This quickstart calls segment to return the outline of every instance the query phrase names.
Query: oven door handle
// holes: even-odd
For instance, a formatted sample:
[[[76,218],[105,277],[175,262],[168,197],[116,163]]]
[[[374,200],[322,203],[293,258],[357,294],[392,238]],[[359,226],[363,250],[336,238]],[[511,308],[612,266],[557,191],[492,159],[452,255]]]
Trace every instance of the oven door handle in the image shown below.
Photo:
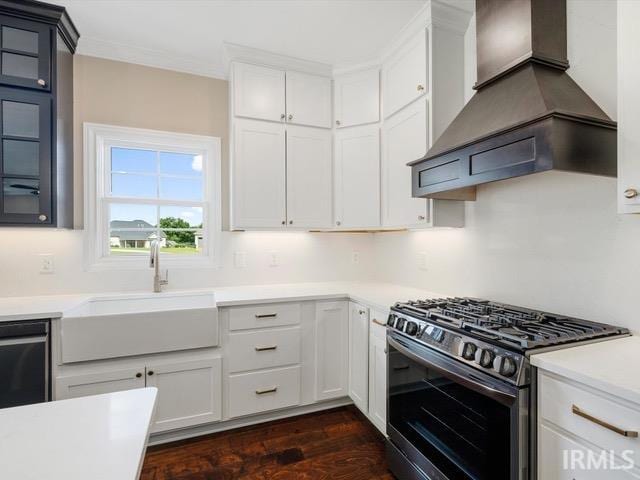
[[[469,388],[485,396],[508,406],[512,405],[517,397],[517,388],[505,386],[497,389],[498,385],[489,386],[460,372],[456,372],[438,363],[440,354],[429,352],[425,349],[425,354],[435,357],[433,363],[416,353],[389,334],[387,340],[390,345],[404,355],[425,367],[435,370]]]

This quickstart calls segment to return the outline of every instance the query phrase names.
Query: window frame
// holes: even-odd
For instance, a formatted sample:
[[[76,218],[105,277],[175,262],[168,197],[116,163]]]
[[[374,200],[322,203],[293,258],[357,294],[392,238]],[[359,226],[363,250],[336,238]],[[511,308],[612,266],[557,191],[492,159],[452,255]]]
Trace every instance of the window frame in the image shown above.
[[[145,129],[90,123],[83,123],[84,149],[84,192],[85,266],[87,270],[149,269],[148,255],[115,256],[110,254],[109,204],[116,203],[203,207],[203,239],[202,254],[188,255],[175,255],[161,254],[161,267],[166,268],[211,268],[219,266],[221,227],[221,141],[219,137],[196,135]],[[202,176],[203,180],[203,201],[153,199],[149,198],[111,196],[108,189],[111,182],[111,166],[109,161],[112,147],[134,148],[157,151],[194,154],[203,156]]]

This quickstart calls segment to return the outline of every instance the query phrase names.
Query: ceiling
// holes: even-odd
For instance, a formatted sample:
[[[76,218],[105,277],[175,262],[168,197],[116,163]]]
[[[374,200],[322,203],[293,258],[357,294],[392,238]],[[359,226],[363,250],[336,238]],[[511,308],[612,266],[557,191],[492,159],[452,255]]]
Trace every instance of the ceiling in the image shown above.
[[[223,43],[228,42],[331,65],[341,65],[372,60],[382,49],[424,5],[426,0],[53,0],[58,4],[65,6],[81,34],[78,53],[143,64],[221,78],[225,77]],[[447,0],[453,3],[468,3],[469,0]]]

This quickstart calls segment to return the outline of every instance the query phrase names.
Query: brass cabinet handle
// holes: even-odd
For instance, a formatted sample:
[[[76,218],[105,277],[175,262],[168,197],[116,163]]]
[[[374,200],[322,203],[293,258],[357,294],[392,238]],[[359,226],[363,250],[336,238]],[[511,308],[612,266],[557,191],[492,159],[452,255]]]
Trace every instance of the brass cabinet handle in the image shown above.
[[[43,222],[47,220],[47,216],[43,214],[42,214],[38,216],[38,220]]]
[[[425,87],[423,85],[419,84],[417,86],[417,91],[424,91],[425,89]]]
[[[417,217],[419,221],[424,221],[426,217],[422,215],[420,215]]]
[[[280,117],[281,120],[283,120],[287,117],[286,116],[283,112]]]
[[[366,313],[365,310],[360,310],[358,311],[359,315],[364,315]]]
[[[638,192],[636,189],[632,188],[629,188],[624,191],[624,197],[628,199],[634,198],[638,196]]]
[[[572,413],[592,422],[614,432],[626,437],[637,438],[639,433],[636,431],[624,430],[609,423],[588,414],[583,411],[576,405],[572,405]]]
[[[293,115],[291,114],[288,115],[288,120],[292,120],[293,119]]]
[[[277,313],[272,313],[268,314],[255,314],[255,318],[258,319],[270,318],[274,318],[277,317]]]
[[[286,225],[286,220],[284,220],[280,223],[283,225]]]
[[[46,86],[46,83],[44,79],[38,79],[37,82],[38,85],[43,87]]]
[[[340,226],[341,225],[341,221],[337,221],[334,223],[338,226]]]
[[[378,320],[374,318],[373,320],[372,318],[372,322],[376,324],[381,326],[386,327],[386,323],[381,322]]]
[[[341,121],[340,120],[336,120],[336,122],[335,122],[337,126],[340,126],[341,125]]]
[[[273,393],[277,391],[278,387],[276,386],[270,388],[261,390],[257,390],[254,392],[258,395],[261,395],[269,393]]]
[[[257,346],[255,347],[255,351],[260,352],[266,351],[275,350],[277,349],[277,345],[273,345],[271,346],[265,346],[261,347]]]

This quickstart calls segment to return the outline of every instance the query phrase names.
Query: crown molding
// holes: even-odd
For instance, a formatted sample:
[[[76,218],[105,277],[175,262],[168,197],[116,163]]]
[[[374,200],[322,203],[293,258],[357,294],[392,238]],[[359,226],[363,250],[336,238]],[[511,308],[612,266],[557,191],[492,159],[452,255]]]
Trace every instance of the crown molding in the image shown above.
[[[362,62],[355,64],[351,63],[339,64],[335,65],[332,70],[332,74],[335,76],[353,74],[359,73],[365,71],[381,68],[381,63],[379,58],[375,58],[368,61]]]
[[[230,63],[234,61],[244,62],[287,70],[294,70],[300,72],[323,76],[332,77],[332,66],[328,64],[298,58],[279,54],[273,52],[226,42],[223,45],[223,55],[225,68],[228,71]]]
[[[170,54],[166,52],[92,38],[83,37],[78,47],[79,54],[163,69],[226,80],[227,76],[225,71],[216,67],[210,61],[196,57],[186,57],[179,55]]]

